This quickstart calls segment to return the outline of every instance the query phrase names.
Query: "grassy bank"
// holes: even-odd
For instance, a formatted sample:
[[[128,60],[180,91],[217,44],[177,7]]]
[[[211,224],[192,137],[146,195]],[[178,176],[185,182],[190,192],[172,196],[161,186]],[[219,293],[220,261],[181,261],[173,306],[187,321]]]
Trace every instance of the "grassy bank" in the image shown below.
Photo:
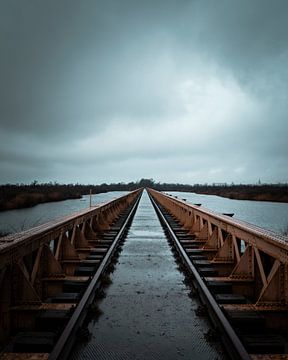
[[[81,193],[75,189],[60,185],[56,184],[38,184],[34,183],[29,185],[15,185],[9,184],[0,186],[0,210],[9,210],[14,209],[31,207],[41,203],[64,200],[74,198],[81,198]]]
[[[10,234],[11,233],[7,232],[0,231],[0,238],[3,237],[4,237]]]
[[[232,199],[245,200],[263,201],[282,202],[288,203],[288,187],[284,185],[256,185],[258,186],[250,185],[235,185],[233,186],[221,186],[219,187],[215,186],[199,187],[195,189],[195,193],[214,195],[216,195]]]
[[[38,184],[36,181],[29,185],[23,184],[12,184],[0,185],[0,211],[30,207],[40,203],[80,198],[92,190],[92,194],[102,193],[110,191],[130,191],[142,187],[150,187],[160,191],[172,191],[193,192],[203,194],[216,195],[232,199],[266,201],[288,202],[288,184],[262,185],[228,185],[224,184],[218,185],[204,185],[198,184],[194,185],[184,184],[158,183],[150,179],[141,179],[140,181],[127,183],[118,183],[95,185],[65,184],[51,183]]]
[[[90,193],[92,189],[92,194],[103,193],[110,191],[132,190],[137,187],[135,183],[129,184],[125,184],[121,183],[117,184],[85,185],[77,184],[69,184],[47,183],[38,184],[36,181],[31,184],[12,184],[0,185],[0,211],[8,210],[31,207],[41,203],[58,201],[81,198],[82,196]]]
[[[42,203],[72,199],[81,198],[81,195],[75,194],[63,194],[60,192],[54,192],[44,194],[39,192],[27,193],[20,193],[14,196],[13,198],[9,199],[5,202],[1,203],[0,210],[9,210],[14,209],[31,207],[36,205]]]

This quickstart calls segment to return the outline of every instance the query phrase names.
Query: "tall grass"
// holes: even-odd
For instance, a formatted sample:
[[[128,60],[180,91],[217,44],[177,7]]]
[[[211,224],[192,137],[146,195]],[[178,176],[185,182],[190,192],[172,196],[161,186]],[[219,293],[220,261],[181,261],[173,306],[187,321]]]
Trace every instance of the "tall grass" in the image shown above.
[[[283,235],[288,237],[288,224],[282,229],[282,233]]]

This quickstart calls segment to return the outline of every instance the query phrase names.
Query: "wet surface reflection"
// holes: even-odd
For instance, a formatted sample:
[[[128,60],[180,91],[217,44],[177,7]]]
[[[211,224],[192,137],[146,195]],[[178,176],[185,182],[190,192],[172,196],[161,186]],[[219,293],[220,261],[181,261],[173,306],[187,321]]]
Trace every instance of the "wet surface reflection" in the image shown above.
[[[94,358],[107,359],[217,359],[223,358],[218,345],[207,343],[205,336],[209,329],[209,324],[207,320],[199,317],[194,313],[199,304],[197,300],[189,298],[190,288],[184,284],[184,275],[179,271],[158,219],[146,192],[144,192],[130,229],[114,272],[110,276],[112,283],[105,291],[107,296],[98,302],[99,312],[94,318],[92,313],[88,328],[91,334],[90,339],[86,342],[79,342],[73,351],[72,359],[90,359]]]

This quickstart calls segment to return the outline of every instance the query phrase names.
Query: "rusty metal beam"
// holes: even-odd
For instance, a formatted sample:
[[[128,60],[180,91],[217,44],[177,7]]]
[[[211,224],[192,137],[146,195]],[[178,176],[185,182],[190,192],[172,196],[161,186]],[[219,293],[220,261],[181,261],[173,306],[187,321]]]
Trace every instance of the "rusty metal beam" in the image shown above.
[[[91,209],[86,209],[65,217],[48,222],[44,224],[22,232],[15,234],[9,235],[0,239],[0,270],[12,263],[15,262],[46,244],[60,236],[67,231],[73,230],[74,226],[78,226],[107,210],[111,207],[125,201],[131,202],[139,191],[136,190],[128,194],[102,204],[97,205]]]
[[[116,220],[130,205],[134,204],[142,189],[140,189],[102,204],[44,224],[20,233],[1,238],[0,243],[0,290],[1,294],[0,301],[0,342],[5,343],[16,326],[13,322],[13,317],[17,312],[17,316],[23,315],[24,323],[26,318],[24,314],[32,310],[43,311],[47,305],[49,309],[55,309],[55,305],[44,304],[50,297],[63,291],[64,280],[77,281],[74,275],[76,267],[83,261],[93,247],[85,236],[84,232],[86,222],[90,228],[90,233],[98,229],[96,220],[92,227],[95,218],[100,219],[103,227],[110,227]],[[83,277],[78,277],[79,281],[83,281]],[[103,233],[99,229],[99,234]],[[67,306],[71,309],[71,304]]]
[[[288,307],[288,237],[230,217],[186,202],[182,200],[149,188],[149,191],[153,198],[173,216],[174,216],[186,231],[195,236],[196,240],[206,240],[202,247],[199,247],[203,253],[210,249],[214,251],[209,257],[209,261],[213,264],[218,267],[219,276],[224,276],[232,281],[237,278],[245,280],[250,279],[254,282],[252,291],[249,291],[249,300],[258,306],[271,303],[275,305]],[[251,287],[247,282],[247,290],[249,286]]]
[[[169,196],[155,190],[149,189],[154,196],[159,199],[162,198],[162,201],[168,201],[183,209],[186,212],[181,214],[181,218],[190,211],[191,212],[202,219],[208,221],[212,224],[233,235],[244,240],[251,245],[266,253],[284,263],[288,264],[288,237],[262,228],[244,221],[232,218],[202,207],[196,206],[180,199]]]

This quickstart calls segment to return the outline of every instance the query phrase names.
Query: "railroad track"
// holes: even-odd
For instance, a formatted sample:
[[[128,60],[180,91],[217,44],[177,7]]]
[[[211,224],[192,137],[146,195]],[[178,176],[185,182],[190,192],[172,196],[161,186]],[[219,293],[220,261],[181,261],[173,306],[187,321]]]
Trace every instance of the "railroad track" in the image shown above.
[[[203,248],[204,240],[185,228],[173,213],[164,208],[149,191],[150,198],[165,232],[181,263],[185,264],[185,272],[188,277],[190,283],[198,295],[203,305],[200,309],[201,313],[209,316],[214,328],[211,335],[213,339],[221,340],[227,352],[228,356],[232,359],[288,359],[287,350],[287,333],[274,329],[269,328],[265,325],[266,321],[269,317],[265,318],[265,313],[256,310],[246,297],[233,290],[233,283],[228,280],[222,281],[220,276],[217,280],[217,265],[214,264],[210,253]],[[279,315],[287,319],[287,312],[280,309]]]
[[[18,331],[0,355],[0,360],[18,360],[22,359],[45,360],[67,359],[76,338],[83,329],[82,326],[93,302],[96,294],[103,284],[103,280],[109,271],[109,267],[117,255],[121,242],[124,240],[137,208],[141,196],[140,192],[137,197],[110,225],[109,230],[105,231],[101,234],[101,240],[94,241],[93,246],[76,268],[73,276],[67,276],[62,284],[62,291],[45,300],[41,305],[36,304],[34,307],[30,304],[26,310],[29,312],[29,306],[31,311],[29,315],[34,314],[35,329],[27,331]],[[20,309],[23,311],[23,304]]]
[[[119,199],[76,215],[43,226],[25,233],[6,238],[0,244],[0,285],[7,290],[0,304],[0,311],[3,322],[0,328],[0,336],[4,337],[2,333],[9,314],[12,340],[1,352],[0,360],[50,360],[67,359],[78,335],[85,333],[85,323],[97,292],[105,282],[105,276],[110,270],[135,214],[142,192],[137,191]],[[251,287],[255,287],[256,279],[250,276],[242,278],[227,276],[251,253],[250,237],[244,232],[246,224],[230,220],[218,214],[201,210],[206,218],[202,219],[197,215],[199,205],[193,207],[178,199],[171,201],[170,197],[150,190],[148,194],[168,239],[185,269],[187,277],[202,303],[198,310],[198,315],[209,315],[214,329],[207,335],[213,340],[221,341],[231,359],[275,360],[288,358],[287,335],[282,329],[287,329],[287,306],[278,302],[276,306],[253,303],[253,293],[258,298],[262,298],[263,290],[251,292]],[[266,234],[257,228],[254,236],[259,236],[268,241],[270,254],[280,257],[270,261],[266,282],[266,289],[278,270],[285,268],[281,261],[286,261],[285,244],[271,233]],[[247,241],[245,250],[227,261],[214,261],[216,255],[220,250],[215,248],[216,233],[223,236],[221,250],[227,243],[231,244],[230,226],[235,234],[233,243],[240,247],[242,241]],[[17,301],[10,301],[7,312],[3,311],[9,296],[17,296]],[[17,287],[5,280],[6,275],[12,281],[17,281]],[[43,273],[41,261],[50,264]],[[174,211],[168,211],[170,202],[174,205]],[[45,291],[39,286],[37,279],[41,280],[42,287],[46,286]],[[209,225],[213,232],[207,237]],[[265,273],[259,275],[265,283]],[[25,295],[25,299],[19,299],[19,294]],[[203,246],[209,241],[213,246]],[[258,248],[264,249],[261,241]],[[262,258],[267,262],[267,258],[261,253]],[[193,211],[197,214],[192,221]],[[241,231],[238,239],[236,231]],[[32,258],[34,265],[29,267]]]

